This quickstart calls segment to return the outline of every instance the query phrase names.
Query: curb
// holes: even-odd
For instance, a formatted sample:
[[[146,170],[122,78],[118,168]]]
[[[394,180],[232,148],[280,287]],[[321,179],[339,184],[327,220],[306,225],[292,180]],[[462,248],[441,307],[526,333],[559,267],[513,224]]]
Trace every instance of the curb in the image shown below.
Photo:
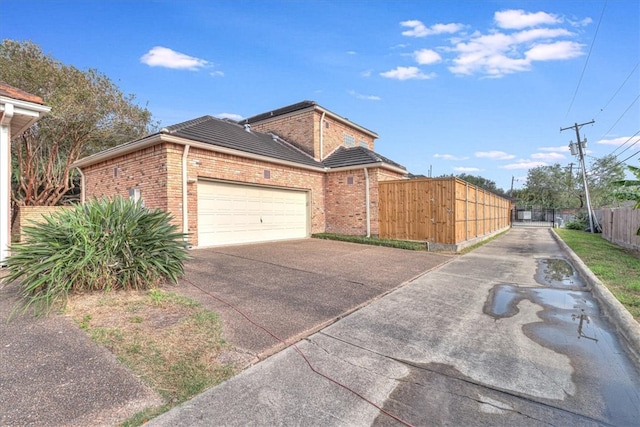
[[[554,238],[571,260],[574,266],[580,275],[586,282],[588,287],[601,306],[602,311],[609,318],[619,334],[627,341],[631,355],[635,360],[635,362],[640,363],[640,325],[610,291],[591,271],[584,263],[560,237],[552,228],[550,232]]]

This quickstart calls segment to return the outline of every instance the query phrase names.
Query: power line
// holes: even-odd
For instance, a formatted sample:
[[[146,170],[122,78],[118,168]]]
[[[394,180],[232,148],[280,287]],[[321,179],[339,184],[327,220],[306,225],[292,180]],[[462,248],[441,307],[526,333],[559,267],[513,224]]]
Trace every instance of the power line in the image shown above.
[[[631,103],[619,117],[613,125],[605,132],[601,138],[602,139],[613,129],[624,116],[631,108],[640,98],[640,93]],[[621,148],[623,144],[617,148],[611,154],[616,153],[614,152],[618,150],[617,149]]]
[[[571,101],[569,107],[565,116],[565,120],[570,112],[575,100],[580,87],[592,52],[598,33],[601,24],[605,9],[606,9],[607,1],[605,0],[605,2],[601,13],[591,45],[584,65],[576,88]]]
[[[606,103],[600,110],[597,115],[598,115],[603,112],[617,95],[627,82],[636,70],[640,64],[640,62],[637,62],[632,70],[623,82],[611,97]]]
[[[632,147],[640,142],[640,138],[637,139],[637,140],[622,151],[615,157],[617,157]],[[635,133],[635,134],[617,148],[620,148],[625,145],[630,141],[639,133],[640,133],[640,130]],[[617,149],[613,151],[617,151]]]

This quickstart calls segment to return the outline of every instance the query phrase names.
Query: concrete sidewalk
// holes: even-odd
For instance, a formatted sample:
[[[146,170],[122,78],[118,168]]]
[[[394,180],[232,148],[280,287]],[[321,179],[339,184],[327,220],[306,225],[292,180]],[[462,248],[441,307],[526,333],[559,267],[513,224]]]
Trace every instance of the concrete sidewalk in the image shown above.
[[[579,275],[566,263],[566,256],[547,230],[520,228],[419,278],[302,341],[297,348],[288,348],[148,423],[152,426],[329,425],[352,426],[385,425],[486,425],[509,426],[562,425],[571,426],[634,425],[640,416],[640,373],[626,352],[625,344],[618,339]],[[335,382],[317,374],[310,367],[332,378]]]

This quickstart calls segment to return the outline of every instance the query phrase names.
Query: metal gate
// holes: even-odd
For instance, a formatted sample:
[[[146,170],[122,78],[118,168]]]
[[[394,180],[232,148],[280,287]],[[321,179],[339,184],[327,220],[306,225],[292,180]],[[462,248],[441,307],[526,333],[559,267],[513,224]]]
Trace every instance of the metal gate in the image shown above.
[[[512,226],[526,226],[549,227],[554,227],[556,220],[556,209],[550,208],[529,207],[525,208],[521,207],[517,207],[512,210]]]

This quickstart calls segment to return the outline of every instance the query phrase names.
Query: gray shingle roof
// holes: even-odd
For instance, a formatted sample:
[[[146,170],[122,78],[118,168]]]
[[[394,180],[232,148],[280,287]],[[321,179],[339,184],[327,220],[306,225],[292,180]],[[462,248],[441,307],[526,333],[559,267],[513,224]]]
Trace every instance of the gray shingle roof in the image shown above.
[[[161,132],[200,142],[245,152],[306,165],[322,168],[322,164],[305,153],[286,142],[272,135],[259,132],[253,130],[248,131],[241,125],[231,121],[223,120],[210,116],[205,116],[164,128]]]
[[[257,122],[273,117],[285,114],[318,105],[313,101],[303,101],[298,103],[287,106],[274,110],[256,115],[246,119],[241,122],[246,123],[253,123]]]
[[[324,160],[323,163],[326,167],[335,168],[362,165],[377,163],[383,163],[402,169],[406,170],[405,167],[397,163],[362,146],[348,148],[346,147],[340,147]]]

